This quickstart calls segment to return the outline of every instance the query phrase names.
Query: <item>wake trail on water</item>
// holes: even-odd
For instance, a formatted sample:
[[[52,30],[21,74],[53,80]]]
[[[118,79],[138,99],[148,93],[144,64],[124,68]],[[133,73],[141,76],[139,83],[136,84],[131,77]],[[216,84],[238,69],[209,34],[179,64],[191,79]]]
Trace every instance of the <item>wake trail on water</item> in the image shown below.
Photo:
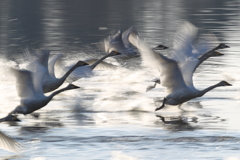
[[[93,111],[106,111],[110,112],[131,111],[141,111],[152,112],[155,108],[152,96],[153,98],[162,94],[156,94],[156,92],[145,92],[148,85],[152,84],[154,83],[149,81],[154,78],[154,72],[151,72],[147,69],[136,70],[132,70],[123,68],[112,71],[94,71],[95,75],[89,79],[82,79],[76,83],[76,84],[85,88],[81,92],[86,95],[89,94],[92,98],[92,102],[90,107],[87,107]]]

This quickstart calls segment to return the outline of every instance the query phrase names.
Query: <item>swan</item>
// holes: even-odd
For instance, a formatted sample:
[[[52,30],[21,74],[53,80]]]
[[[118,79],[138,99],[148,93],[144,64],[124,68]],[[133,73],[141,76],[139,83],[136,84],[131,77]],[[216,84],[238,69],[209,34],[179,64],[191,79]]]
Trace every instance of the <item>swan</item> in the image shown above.
[[[133,28],[129,28],[128,30],[124,32],[124,34],[123,34],[121,29],[116,32],[115,34],[111,35],[110,35],[103,40],[104,41],[99,43],[99,48],[107,53],[109,53],[112,51],[117,51],[123,54],[120,55],[113,58],[120,59],[120,60],[127,59],[133,57],[138,54],[134,49],[128,41],[128,37],[131,32]],[[124,35],[124,37],[122,36]]]
[[[101,63],[101,65],[104,65],[104,63],[102,63],[103,60],[109,57],[120,55],[122,53],[115,51],[111,51],[111,52],[101,58],[97,60],[92,60],[91,62],[89,61],[91,64],[92,65],[89,65],[77,68],[67,77],[66,81],[69,83],[71,83],[83,77],[87,77],[92,76],[92,70],[96,68],[94,67],[98,67],[96,66]],[[70,70],[68,69],[72,67],[73,66],[67,66],[69,67],[65,67],[64,70]],[[105,66],[107,66],[106,64]]]
[[[131,34],[130,36],[130,40],[133,45],[138,48],[139,51],[141,55],[143,62],[144,65],[147,65],[158,69],[160,73],[160,77],[162,86],[166,88],[166,94],[167,94],[163,100],[163,104],[154,111],[156,111],[161,109],[165,107],[165,104],[172,105],[179,105],[185,102],[194,98],[203,96],[204,94],[217,87],[224,86],[228,86],[232,85],[225,81],[222,81],[203,90],[197,90],[193,85],[191,76],[193,75],[194,67],[190,67],[188,68],[192,71],[182,71],[181,68],[180,63],[178,63],[178,61],[169,58],[161,54],[157,53],[149,47],[145,41],[140,37],[136,34]],[[186,75],[186,74],[190,74],[191,75]],[[182,58],[184,57],[179,57]]]
[[[171,58],[176,60],[179,64],[180,71],[184,73],[183,76],[184,80],[188,86],[192,86],[192,77],[194,72],[201,63],[211,57],[220,56],[225,55],[216,51],[216,50],[221,49],[229,48],[230,47],[225,44],[221,43],[217,46],[213,48],[210,44],[209,46],[211,40],[214,35],[208,35],[208,37],[202,37],[198,38],[198,28],[189,22],[185,22],[180,28],[175,35],[174,39],[173,52],[171,52]],[[152,86],[148,86],[146,91],[148,91],[151,89],[155,88],[155,87],[157,83],[155,82],[156,83]],[[161,81],[160,80],[159,78],[157,82]]]
[[[129,35],[133,32],[135,32],[135,30],[133,26],[131,26],[131,27],[124,31],[123,33],[121,29],[120,29],[114,34],[110,35],[106,38],[102,41],[104,42],[99,43],[99,48],[107,53],[109,53],[113,50],[121,52],[123,54],[113,57],[119,60],[126,60],[132,58],[139,57],[139,54],[133,46],[129,40]],[[163,45],[158,45],[158,46],[154,48],[157,50],[163,50],[169,48]]]
[[[196,65],[195,67],[194,65],[194,72],[200,64],[204,61],[211,57],[220,56],[225,55],[221,53],[214,50],[220,49],[229,48],[227,45],[223,44],[218,44],[220,45],[211,50],[207,52],[200,57],[195,61]],[[157,84],[160,84],[161,82],[159,78],[156,78],[150,81],[154,82],[154,85],[151,85],[147,87],[146,92],[150,91],[150,90],[155,88]],[[184,70],[189,66],[186,65],[182,67],[185,67],[183,68],[181,69]]]
[[[32,68],[36,71],[34,72],[27,70],[23,70],[12,68],[11,67],[11,72],[12,72],[16,79],[16,86],[18,94],[20,98],[20,105],[19,105],[5,117],[0,120],[1,121],[11,119],[11,121],[13,121],[17,120],[15,116],[13,115],[21,114],[25,115],[33,113],[35,111],[40,109],[48,104],[54,96],[64,91],[69,90],[80,88],[72,84],[69,84],[68,86],[53,92],[49,96],[45,96],[43,92],[42,85],[44,77],[47,72],[47,70],[44,66],[43,67],[39,61],[35,61],[35,68]]]
[[[66,79],[71,73],[74,69],[87,65],[89,64],[83,61],[79,61],[74,65],[70,67],[69,68],[62,77],[58,78],[55,75],[54,66],[56,62],[62,55],[60,54],[54,55],[50,58],[49,59],[50,53],[50,51],[48,50],[41,50],[40,53],[41,55],[34,61],[27,65],[26,69],[34,72],[33,67],[34,69],[35,65],[38,65],[36,61],[40,62],[46,69],[46,73],[44,77],[42,85],[44,94],[45,93],[50,92],[57,89],[58,88],[63,84]]]

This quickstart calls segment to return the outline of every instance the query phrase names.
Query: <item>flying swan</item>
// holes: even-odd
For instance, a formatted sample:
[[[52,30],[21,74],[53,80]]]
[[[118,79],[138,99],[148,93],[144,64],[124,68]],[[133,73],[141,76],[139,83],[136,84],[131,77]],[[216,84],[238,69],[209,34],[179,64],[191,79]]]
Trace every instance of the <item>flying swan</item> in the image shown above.
[[[222,81],[218,83],[203,90],[197,90],[194,86],[192,82],[192,76],[194,71],[194,67],[190,67],[183,71],[179,65],[178,61],[169,58],[152,50],[143,39],[136,34],[131,34],[130,36],[130,40],[133,45],[138,48],[139,51],[141,55],[143,62],[145,65],[153,67],[159,70],[160,74],[161,84],[166,88],[166,92],[167,96],[164,98],[163,103],[160,107],[156,108],[155,112],[156,111],[160,109],[164,108],[165,104],[172,105],[178,105],[183,103],[194,98],[203,96],[204,94],[217,87],[224,86],[228,86],[232,85],[225,81]],[[180,59],[181,58],[186,58],[181,55],[179,54]],[[193,62],[194,66],[196,65],[195,61],[194,63]]]

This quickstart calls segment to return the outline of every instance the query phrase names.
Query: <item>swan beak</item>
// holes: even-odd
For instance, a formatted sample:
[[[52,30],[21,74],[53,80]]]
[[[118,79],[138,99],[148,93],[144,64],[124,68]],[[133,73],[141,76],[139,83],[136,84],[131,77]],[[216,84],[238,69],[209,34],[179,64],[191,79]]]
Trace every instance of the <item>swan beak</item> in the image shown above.
[[[214,52],[218,55],[216,56],[220,56],[225,55],[219,52]]]
[[[225,82],[225,85],[227,86],[231,86],[233,85],[227,82]]]
[[[72,89],[76,89],[81,88],[73,84],[70,84],[66,87],[70,87]]]
[[[18,116],[13,116],[13,121],[17,121],[20,122],[22,121],[16,117]]]
[[[170,48],[163,45],[157,45],[159,46],[152,48],[155,50],[164,50]]]
[[[75,89],[80,88],[80,87],[72,84],[72,85]]]
[[[122,53],[115,51],[113,51],[116,55],[120,55]]]

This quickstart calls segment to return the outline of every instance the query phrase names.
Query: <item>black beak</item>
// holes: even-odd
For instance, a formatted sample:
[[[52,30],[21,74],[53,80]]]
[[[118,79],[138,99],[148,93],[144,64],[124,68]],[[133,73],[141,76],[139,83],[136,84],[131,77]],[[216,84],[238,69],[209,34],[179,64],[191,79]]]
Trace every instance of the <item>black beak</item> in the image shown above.
[[[170,48],[163,45],[157,45],[159,46],[152,48],[155,50],[164,50]]]
[[[21,120],[17,118],[16,117],[15,121],[21,122]]]

